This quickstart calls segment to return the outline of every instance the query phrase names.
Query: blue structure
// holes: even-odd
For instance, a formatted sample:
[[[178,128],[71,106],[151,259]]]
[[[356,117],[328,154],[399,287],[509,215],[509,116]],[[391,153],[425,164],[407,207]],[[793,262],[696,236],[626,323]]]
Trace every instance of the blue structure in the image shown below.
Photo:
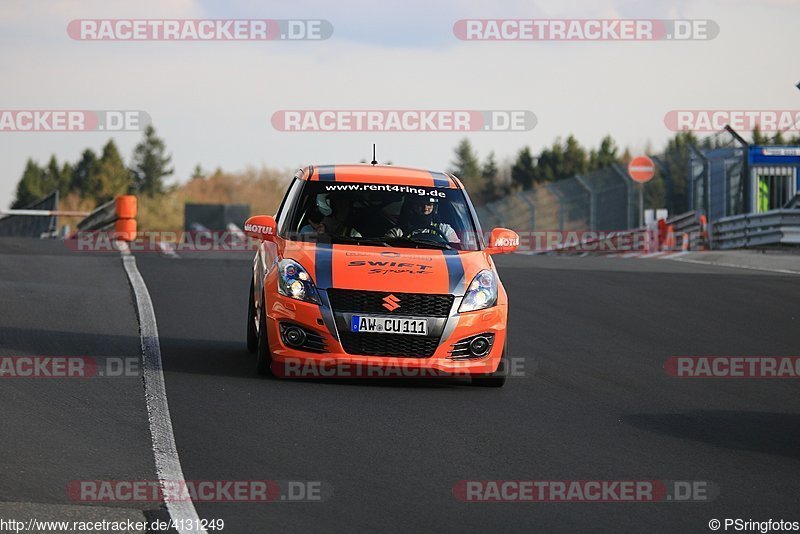
[[[720,148],[702,152],[695,149],[690,157],[689,172],[690,187],[689,202],[692,209],[708,214],[710,220],[748,213],[761,213],[785,207],[800,192],[800,146],[741,146]]]

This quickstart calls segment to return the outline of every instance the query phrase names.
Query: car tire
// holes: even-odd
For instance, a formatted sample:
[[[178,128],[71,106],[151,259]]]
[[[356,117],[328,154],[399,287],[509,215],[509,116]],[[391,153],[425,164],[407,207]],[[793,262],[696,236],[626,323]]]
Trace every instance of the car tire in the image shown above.
[[[472,376],[471,381],[472,385],[482,387],[492,387],[499,388],[504,386],[508,373],[508,363],[506,355],[506,348],[504,347],[503,353],[500,362],[496,371],[492,373],[477,375]]]
[[[263,303],[259,321],[259,325],[256,370],[257,374],[265,376],[271,375],[271,366],[272,360],[269,345],[266,318],[266,302]]]
[[[255,353],[258,349],[258,333],[256,329],[255,321],[256,313],[255,315],[254,291],[254,282],[251,280],[249,296],[249,302],[247,316],[247,332],[246,336],[247,350],[251,353]]]

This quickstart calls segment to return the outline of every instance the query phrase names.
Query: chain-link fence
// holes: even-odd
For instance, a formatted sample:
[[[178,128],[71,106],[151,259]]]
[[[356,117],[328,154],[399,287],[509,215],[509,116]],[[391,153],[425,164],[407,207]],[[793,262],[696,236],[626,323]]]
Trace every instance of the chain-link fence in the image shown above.
[[[640,209],[638,186],[632,182],[624,168],[617,163],[609,167],[580,176],[543,184],[537,184],[531,189],[519,192],[476,208],[483,228],[505,227],[520,231],[532,231],[624,230],[638,225]]]
[[[54,215],[8,215],[0,219],[0,236],[5,237],[29,237],[36,238],[53,236],[57,229],[57,217]],[[57,190],[50,194],[22,208],[28,210],[43,210],[50,211],[58,209],[59,199],[59,194]]]
[[[185,203],[184,220],[184,229],[187,231],[210,230],[226,230],[229,224],[235,224],[239,229],[243,227],[246,220],[250,214],[250,209],[249,205],[243,204],[197,204]]]

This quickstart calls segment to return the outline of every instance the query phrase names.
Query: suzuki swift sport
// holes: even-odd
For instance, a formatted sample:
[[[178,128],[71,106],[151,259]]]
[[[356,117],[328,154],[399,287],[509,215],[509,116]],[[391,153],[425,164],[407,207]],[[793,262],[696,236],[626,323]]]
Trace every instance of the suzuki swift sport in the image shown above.
[[[373,372],[383,369],[402,369],[402,376],[469,376],[475,384],[500,387],[506,380],[508,298],[491,255],[515,251],[520,241],[516,232],[499,227],[484,238],[475,210],[461,182],[451,174],[390,166],[354,165],[326,165],[301,169],[294,177],[275,217],[264,215],[248,218],[244,230],[250,236],[261,240],[253,265],[247,320],[247,348],[257,354],[257,372],[282,376],[392,376]]]

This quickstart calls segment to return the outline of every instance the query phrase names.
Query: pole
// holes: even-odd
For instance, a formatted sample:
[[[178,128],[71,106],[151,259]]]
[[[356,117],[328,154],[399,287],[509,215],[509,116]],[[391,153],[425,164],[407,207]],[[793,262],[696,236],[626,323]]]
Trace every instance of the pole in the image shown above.
[[[0,215],[10,215],[33,216],[52,216],[75,217],[84,217],[88,216],[90,212],[76,211],[46,210],[13,209],[9,209],[7,210],[0,210]]]
[[[643,197],[644,183],[639,183],[639,201],[640,211],[639,226],[644,228],[644,210]]]

